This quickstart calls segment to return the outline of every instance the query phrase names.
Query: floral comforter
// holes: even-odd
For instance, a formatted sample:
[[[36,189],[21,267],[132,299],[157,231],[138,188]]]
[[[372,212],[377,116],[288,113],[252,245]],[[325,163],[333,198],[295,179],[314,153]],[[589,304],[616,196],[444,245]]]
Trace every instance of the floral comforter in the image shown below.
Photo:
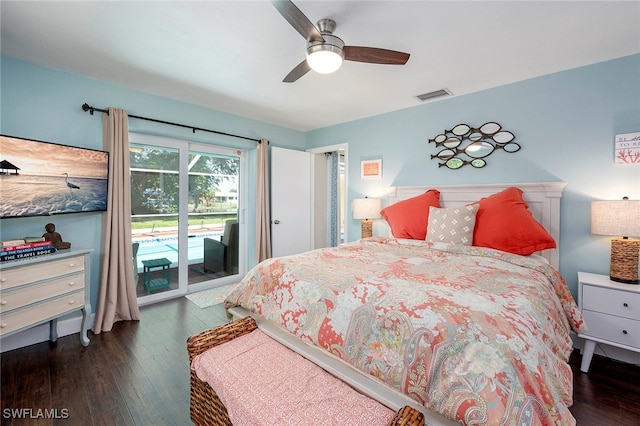
[[[563,279],[557,271],[542,261],[484,248],[373,237],[337,248],[320,249],[297,255],[266,260],[254,268],[225,300],[225,307],[242,306],[281,326],[293,334],[320,347],[415,399],[428,409],[465,424],[575,424],[568,408],[572,403],[572,372],[567,362],[572,349],[569,331],[585,331],[584,321]]]

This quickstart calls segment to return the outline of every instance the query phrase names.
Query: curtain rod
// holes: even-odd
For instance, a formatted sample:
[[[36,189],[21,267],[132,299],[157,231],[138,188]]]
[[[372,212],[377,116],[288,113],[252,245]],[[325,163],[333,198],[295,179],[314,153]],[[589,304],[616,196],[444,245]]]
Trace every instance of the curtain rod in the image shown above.
[[[150,118],[136,115],[128,114],[129,117],[153,122],[191,129],[194,134],[197,130],[207,132],[253,141],[261,143],[260,139],[257,139],[223,132],[187,125],[172,122]],[[108,114],[109,114],[109,111],[105,109],[96,108],[85,103],[82,106],[83,111],[88,111],[90,115],[94,115],[94,111],[102,112]]]

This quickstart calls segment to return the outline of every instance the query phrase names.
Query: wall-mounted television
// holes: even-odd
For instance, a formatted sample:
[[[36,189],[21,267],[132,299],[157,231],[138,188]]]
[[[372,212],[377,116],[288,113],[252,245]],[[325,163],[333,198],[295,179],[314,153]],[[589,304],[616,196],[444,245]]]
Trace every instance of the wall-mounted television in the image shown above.
[[[4,135],[0,135],[0,219],[36,216],[47,216],[70,213],[103,211],[107,210],[109,167],[109,156],[108,152]]]

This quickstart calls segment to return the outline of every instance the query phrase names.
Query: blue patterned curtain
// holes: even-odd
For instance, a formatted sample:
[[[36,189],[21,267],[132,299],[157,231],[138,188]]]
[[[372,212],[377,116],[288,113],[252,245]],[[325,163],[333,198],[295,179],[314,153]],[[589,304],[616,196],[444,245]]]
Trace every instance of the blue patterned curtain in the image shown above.
[[[327,240],[329,247],[335,247],[339,245],[339,219],[340,221],[339,212],[339,158],[340,160],[339,152],[335,152],[327,153],[328,181],[327,187],[328,189],[328,215],[327,231],[328,233]]]

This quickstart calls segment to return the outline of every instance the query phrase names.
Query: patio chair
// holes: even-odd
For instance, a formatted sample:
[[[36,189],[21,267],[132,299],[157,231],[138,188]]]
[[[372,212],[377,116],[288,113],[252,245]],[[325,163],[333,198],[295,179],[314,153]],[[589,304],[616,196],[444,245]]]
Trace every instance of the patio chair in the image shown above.
[[[209,238],[204,238],[204,263],[203,267],[206,272],[220,272],[224,271],[230,274],[238,274],[238,260],[239,226],[237,220],[227,220],[225,224],[224,232],[219,241],[215,239]]]

